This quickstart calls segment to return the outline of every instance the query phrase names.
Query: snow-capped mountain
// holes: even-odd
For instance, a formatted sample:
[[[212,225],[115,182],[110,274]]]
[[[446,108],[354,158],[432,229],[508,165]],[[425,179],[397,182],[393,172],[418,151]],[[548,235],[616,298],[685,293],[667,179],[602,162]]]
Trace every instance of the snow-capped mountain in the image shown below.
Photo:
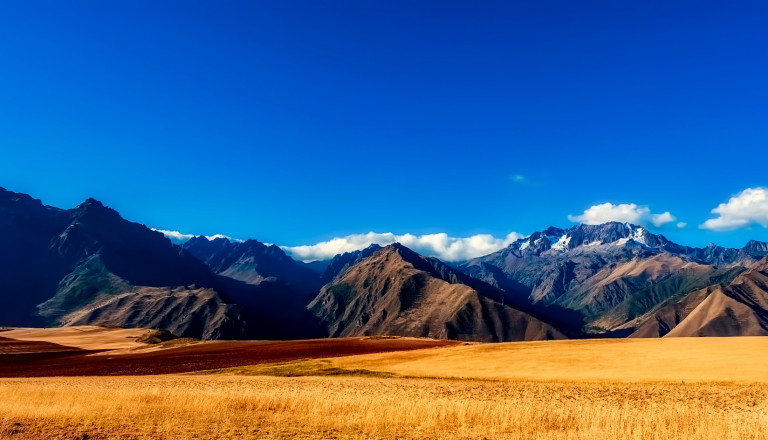
[[[692,248],[675,244],[659,234],[654,234],[640,226],[614,222],[600,225],[579,225],[566,229],[551,227],[514,242],[506,248],[486,256],[471,260],[460,266],[462,271],[532,304],[560,306],[581,313],[587,325],[597,332],[610,331],[647,312],[660,302],[679,295],[714,284],[731,281],[751,264],[768,254],[767,247],[757,241],[742,249],[730,249],[713,246],[705,248]]]
[[[563,253],[583,248],[591,248],[608,245],[641,249],[656,253],[663,252],[687,258],[698,263],[718,265],[738,263],[746,265],[753,263],[768,254],[768,243],[752,240],[742,249],[726,248],[711,244],[704,248],[695,248],[679,245],[670,241],[662,235],[651,233],[647,228],[627,223],[612,222],[599,225],[578,225],[568,229],[561,229],[552,227],[516,241],[500,252],[517,250],[522,255],[541,255],[546,252]]]

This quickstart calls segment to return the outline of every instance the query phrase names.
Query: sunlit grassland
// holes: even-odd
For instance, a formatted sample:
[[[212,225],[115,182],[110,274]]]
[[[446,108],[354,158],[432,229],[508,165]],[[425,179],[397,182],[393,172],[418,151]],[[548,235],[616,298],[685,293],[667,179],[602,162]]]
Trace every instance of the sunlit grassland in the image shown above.
[[[475,344],[437,349],[353,356],[332,360],[332,366],[345,369],[362,369],[391,373],[403,376],[530,380],[644,382],[664,381],[671,382],[768,382],[768,337],[724,337],[718,338],[607,339],[522,342],[498,344]]]
[[[671,344],[657,340],[616,345],[609,341],[478,345],[320,360],[307,360],[173,376],[0,379],[0,438],[97,439],[101,438],[142,439],[287,438],[411,438],[585,439],[768,439],[768,375],[759,376],[765,363],[765,350],[757,350],[764,342],[759,338],[736,338],[725,340],[682,339]],[[739,377],[744,380],[721,381],[708,378],[718,368],[739,366],[741,373],[722,371],[722,377]],[[655,366],[661,370],[655,377],[645,370]],[[610,362],[619,352],[622,358]],[[729,355],[737,360],[721,360]],[[712,360],[716,365],[701,365]]]
[[[459,438],[564,439],[626,438],[631,439],[768,439],[768,385],[725,384],[642,384],[535,382],[356,377],[211,376],[10,379],[0,380],[0,433],[11,438],[106,438],[281,438],[292,436],[307,438]]]

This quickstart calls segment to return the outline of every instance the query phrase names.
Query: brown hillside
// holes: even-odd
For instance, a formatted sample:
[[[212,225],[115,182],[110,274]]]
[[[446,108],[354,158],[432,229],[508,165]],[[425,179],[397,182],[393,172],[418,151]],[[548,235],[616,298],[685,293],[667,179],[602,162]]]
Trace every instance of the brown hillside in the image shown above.
[[[718,285],[696,291],[676,301],[666,304],[644,317],[644,321],[631,336],[636,337],[653,337],[662,336],[675,337],[698,336],[768,336],[768,259],[764,259],[751,267],[727,285]]]
[[[331,336],[395,335],[455,339],[486,342],[553,339],[563,338],[562,334],[547,324],[525,313],[495,301],[483,295],[476,290],[460,282],[461,275],[436,260],[423,257],[396,243],[382,249],[349,269],[323,288],[309,306],[310,310],[327,324]]]

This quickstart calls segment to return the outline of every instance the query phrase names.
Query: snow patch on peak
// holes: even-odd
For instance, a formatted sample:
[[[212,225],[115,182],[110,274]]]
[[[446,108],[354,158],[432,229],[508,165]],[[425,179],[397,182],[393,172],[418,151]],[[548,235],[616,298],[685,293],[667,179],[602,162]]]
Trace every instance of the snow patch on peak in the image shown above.
[[[525,240],[519,247],[519,250],[522,251],[526,249],[530,246],[530,242],[529,240]]]
[[[646,229],[643,227],[636,227],[629,224],[624,224],[629,230],[630,236],[625,238],[621,238],[614,243],[616,246],[620,246],[624,245],[631,240],[646,247],[649,247],[645,237],[645,233]]]
[[[563,251],[567,250],[569,244],[571,240],[571,237],[567,235],[562,235],[556,242],[552,244],[551,249],[554,249],[562,252]]]
[[[643,228],[637,228],[639,229],[633,231],[632,230],[633,234],[631,238],[636,242],[647,246],[647,243],[644,236],[645,229]]]

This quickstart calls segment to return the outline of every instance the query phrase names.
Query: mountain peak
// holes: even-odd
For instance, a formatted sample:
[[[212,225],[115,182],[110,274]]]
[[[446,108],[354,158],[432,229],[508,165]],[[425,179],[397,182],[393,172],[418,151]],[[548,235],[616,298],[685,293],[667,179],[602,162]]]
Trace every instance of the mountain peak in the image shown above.
[[[768,255],[768,243],[755,240],[750,240],[743,249],[748,253],[757,256],[761,256]]]
[[[246,248],[266,248],[267,246],[266,244],[255,239],[248,239],[241,243],[241,247],[242,246]]]
[[[192,245],[209,243],[216,244],[230,243],[229,239],[225,237],[217,237],[209,238],[200,234],[189,239],[186,243],[191,243]]]
[[[108,212],[117,214],[117,212],[110,208],[106,206],[101,202],[93,198],[88,198],[82,203],[73,209],[77,212]]]
[[[74,216],[82,221],[93,223],[103,226],[103,222],[121,222],[124,220],[117,211],[113,210],[94,198],[88,198],[82,203],[70,211],[74,214]]]
[[[326,268],[322,276],[322,280],[326,283],[330,281],[344,272],[350,267],[358,263],[364,259],[384,249],[379,244],[373,244],[362,250],[347,252],[334,256]]]
[[[680,247],[668,241],[665,237],[649,232],[647,228],[629,223],[610,222],[596,225],[579,224],[565,230],[555,227],[550,227],[542,231],[533,233],[528,237],[517,241],[511,244],[508,249],[517,250],[528,255],[537,255],[550,250],[562,252],[570,251],[583,246],[591,246],[613,244],[620,246],[630,245],[634,247],[643,247],[663,249],[675,248]]]
[[[384,247],[384,249],[404,250],[411,250],[402,244],[398,242],[394,242]]]
[[[553,226],[551,226],[541,232],[545,235],[552,236],[556,235],[560,235],[564,232],[566,232],[564,230]]]
[[[405,261],[413,263],[413,262],[423,260],[422,256],[409,248],[398,242],[395,242],[384,247],[380,252],[385,253],[396,253]]]
[[[264,243],[254,239],[249,239],[244,242],[240,243],[238,247],[243,250],[244,253],[256,254],[266,254],[275,255],[288,260],[295,261],[290,257],[288,256],[283,249],[276,245]]]
[[[15,203],[21,203],[38,206],[42,207],[43,205],[41,201],[27,194],[14,192],[6,189],[0,186],[0,201]]]
[[[79,205],[78,207],[87,208],[103,208],[105,207],[102,202],[99,201],[94,198],[87,198],[84,202]]]
[[[380,244],[373,244],[369,245],[369,246],[361,251],[362,252],[373,251],[382,249],[382,246],[378,245]]]

